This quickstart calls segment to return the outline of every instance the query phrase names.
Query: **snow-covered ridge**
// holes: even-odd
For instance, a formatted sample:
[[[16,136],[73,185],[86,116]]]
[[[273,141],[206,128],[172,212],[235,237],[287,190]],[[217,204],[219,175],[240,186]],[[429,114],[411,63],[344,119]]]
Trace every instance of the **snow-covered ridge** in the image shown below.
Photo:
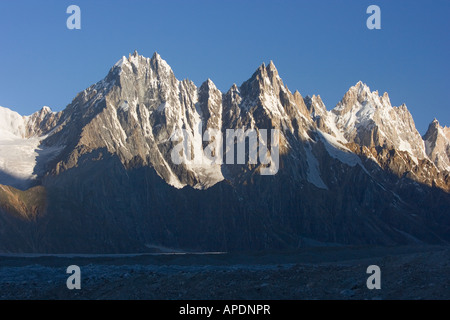
[[[179,81],[166,61],[157,52],[149,59],[135,52],[127,57],[123,56],[112,68],[105,78],[82,92],[79,99],[70,105],[75,116],[88,113],[101,115],[89,121],[80,140],[75,142],[93,149],[105,147],[112,153],[117,153],[125,165],[138,155],[150,164],[158,166],[157,172],[168,183],[178,188],[185,186],[187,182],[182,179],[187,171],[197,183],[193,187],[206,188],[223,179],[220,166],[195,166],[173,167],[166,153],[171,147],[169,139],[175,130],[187,129],[195,150],[200,150],[203,145],[201,127],[223,130],[245,127],[252,128],[269,123],[282,131],[284,145],[288,150],[296,141],[286,139],[288,133],[299,141],[321,141],[330,156],[351,167],[362,164],[359,157],[345,146],[350,143],[368,147],[388,145],[396,150],[408,152],[415,163],[425,158],[434,145],[431,140],[425,144],[417,131],[406,106],[392,107],[387,92],[380,96],[361,81],[351,87],[334,109],[328,111],[319,96],[303,98],[297,90],[293,95],[283,83],[273,62],[261,65],[249,80],[245,81],[240,87],[233,85],[226,94],[218,90],[212,80],[208,79],[199,87],[189,80]],[[39,149],[40,143],[46,136],[35,130],[51,111],[47,106],[29,116],[23,116],[9,109],[0,107],[0,171],[11,176],[19,176],[24,181],[33,180],[38,172],[36,159],[47,152]],[[311,143],[311,149],[305,150],[309,169],[307,173],[308,180],[320,188],[327,189],[326,185],[321,179],[321,169]],[[436,165],[445,162],[445,154],[440,151]],[[447,129],[441,129],[444,137],[450,134]],[[318,131],[317,139],[307,132]],[[73,127],[79,124],[74,120],[71,124],[63,123]],[[136,134],[143,139],[128,139]],[[0,184],[7,180],[0,175]],[[47,153],[53,155],[60,151],[56,150]],[[56,145],[69,144],[65,140]],[[107,107],[102,110],[98,105]]]
[[[11,139],[16,137],[23,138],[25,137],[26,128],[26,124],[27,120],[26,117],[22,116],[18,113],[9,109],[0,106],[0,139],[2,140],[7,139]]]
[[[417,159],[423,159],[427,158],[425,150],[424,142],[416,128],[412,117],[407,108],[404,104],[399,107],[392,107],[387,92],[380,96],[376,90],[372,92],[368,86],[360,81],[354,86],[350,88],[343,98],[331,112],[335,117],[335,124],[348,141],[354,141],[359,144],[363,144],[369,147],[373,144],[378,144],[382,146],[386,144],[400,151],[405,151],[409,153],[414,161],[417,163]]]
[[[173,73],[172,69],[167,62],[163,59],[161,57],[156,51],[152,57],[153,58],[148,58],[138,54],[139,53],[135,50],[133,54],[129,54],[129,57],[127,58],[124,56],[115,63],[111,70],[118,70],[118,74],[120,75],[125,67],[126,68],[132,70],[133,66],[138,69],[142,67],[142,68],[147,69],[151,72],[150,64],[154,64],[158,68],[160,73],[167,74]]]

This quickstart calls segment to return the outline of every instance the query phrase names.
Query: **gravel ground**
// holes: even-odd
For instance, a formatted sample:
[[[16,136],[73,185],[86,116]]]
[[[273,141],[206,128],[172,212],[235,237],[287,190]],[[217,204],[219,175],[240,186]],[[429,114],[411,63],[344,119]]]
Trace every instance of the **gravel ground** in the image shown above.
[[[312,248],[286,253],[229,254],[139,255],[58,256],[6,255],[0,256],[0,299],[207,299],[276,299],[450,299],[450,247],[398,247],[394,248]],[[67,277],[66,268],[73,263],[81,267],[81,290],[69,290],[66,286]],[[369,290],[366,285],[368,265],[377,264],[381,270],[381,290]]]

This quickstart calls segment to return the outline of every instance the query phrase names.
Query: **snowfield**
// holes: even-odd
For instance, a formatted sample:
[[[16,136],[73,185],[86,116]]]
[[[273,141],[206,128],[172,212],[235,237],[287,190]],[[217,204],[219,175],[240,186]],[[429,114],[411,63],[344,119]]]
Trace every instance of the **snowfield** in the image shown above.
[[[0,184],[12,186],[21,189],[26,189],[32,185],[35,180],[41,173],[46,162],[54,158],[62,149],[62,147],[58,147],[44,148],[39,145],[47,136],[36,136],[26,137],[26,129],[31,116],[22,116],[8,108],[0,107]]]

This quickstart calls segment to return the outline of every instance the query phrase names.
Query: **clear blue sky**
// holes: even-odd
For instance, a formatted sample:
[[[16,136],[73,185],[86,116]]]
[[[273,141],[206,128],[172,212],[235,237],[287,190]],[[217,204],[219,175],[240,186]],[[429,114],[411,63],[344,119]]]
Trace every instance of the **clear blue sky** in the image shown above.
[[[190,78],[197,86],[210,77],[221,91],[227,91],[234,82],[239,85],[251,76],[261,63],[273,60],[282,78],[291,91],[298,89],[302,95],[320,94],[329,110],[333,108],[350,86],[361,80],[369,85],[371,89],[389,93],[393,106],[406,103],[415,120],[419,133],[424,134],[429,123],[436,117],[442,125],[450,125],[449,97],[450,87],[449,37],[450,25],[450,0],[419,1],[380,0],[314,1],[258,1],[254,0],[172,1],[57,0],[31,1],[0,1],[0,105],[11,108],[22,114],[30,114],[47,104],[54,110],[61,110],[81,91],[104,77],[115,62],[136,49],[140,54],[150,57],[155,50],[170,64],[178,79]],[[71,3],[81,7],[81,30],[68,30],[66,9]],[[381,7],[381,30],[368,30],[366,9],[371,3]]]

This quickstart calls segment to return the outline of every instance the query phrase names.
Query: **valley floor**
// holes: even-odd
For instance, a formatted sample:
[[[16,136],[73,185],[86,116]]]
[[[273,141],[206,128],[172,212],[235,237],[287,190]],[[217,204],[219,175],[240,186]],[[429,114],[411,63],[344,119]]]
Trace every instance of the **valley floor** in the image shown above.
[[[226,299],[411,299],[450,299],[450,247],[334,247],[307,248],[285,253],[272,252],[241,254],[160,254],[130,255],[28,255],[0,254],[0,299]],[[78,265],[81,269],[81,290],[69,290],[66,286],[67,275],[66,268],[70,265]],[[365,272],[369,265],[378,265],[381,270],[381,290],[369,290],[365,283],[370,275]]]

